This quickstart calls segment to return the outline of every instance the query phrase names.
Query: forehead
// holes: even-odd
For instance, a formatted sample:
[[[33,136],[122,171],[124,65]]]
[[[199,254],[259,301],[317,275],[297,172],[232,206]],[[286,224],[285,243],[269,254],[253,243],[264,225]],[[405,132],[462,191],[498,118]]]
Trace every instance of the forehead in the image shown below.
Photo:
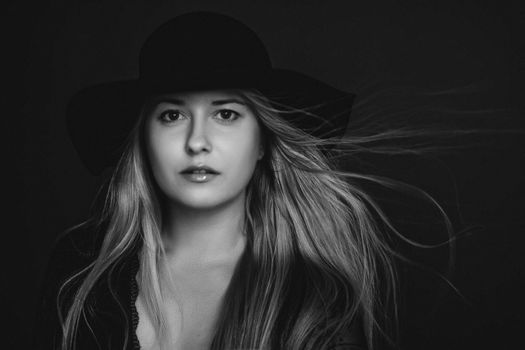
[[[203,91],[195,91],[179,92],[159,94],[151,98],[152,103],[167,101],[174,103],[183,105],[196,103],[217,104],[234,103],[245,104],[245,103],[241,95],[234,91],[230,90],[207,90]]]

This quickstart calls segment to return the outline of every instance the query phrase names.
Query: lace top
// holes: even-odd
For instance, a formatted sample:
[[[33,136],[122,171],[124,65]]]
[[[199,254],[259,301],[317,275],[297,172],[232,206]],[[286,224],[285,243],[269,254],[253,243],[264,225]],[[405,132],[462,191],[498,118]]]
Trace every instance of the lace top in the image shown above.
[[[121,260],[112,271],[102,276],[86,300],[86,308],[85,317],[81,317],[78,327],[76,344],[78,349],[106,349],[141,350],[136,331],[139,321],[138,312],[136,308],[136,302],[139,290],[136,278],[139,267],[138,246],[129,255]],[[33,349],[60,349],[62,337],[62,331],[57,311],[57,296],[64,281],[90,264],[96,257],[101,242],[93,239],[93,234],[84,228],[72,231],[57,241],[49,261],[42,289],[42,296],[33,339]],[[365,342],[361,327],[349,332],[342,333],[332,341],[327,350],[366,350]],[[71,288],[64,291],[65,299],[71,301]],[[71,287],[79,287],[77,283]]]

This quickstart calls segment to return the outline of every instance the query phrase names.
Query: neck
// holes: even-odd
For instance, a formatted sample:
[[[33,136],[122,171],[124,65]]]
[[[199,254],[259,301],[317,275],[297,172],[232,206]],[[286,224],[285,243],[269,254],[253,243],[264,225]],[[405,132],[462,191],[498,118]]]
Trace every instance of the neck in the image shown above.
[[[163,240],[168,260],[172,267],[183,266],[196,266],[215,264],[234,263],[240,257],[245,245],[245,236],[243,232],[245,196],[239,196],[231,202],[212,208],[190,208],[172,203],[167,204],[166,217],[163,229]]]

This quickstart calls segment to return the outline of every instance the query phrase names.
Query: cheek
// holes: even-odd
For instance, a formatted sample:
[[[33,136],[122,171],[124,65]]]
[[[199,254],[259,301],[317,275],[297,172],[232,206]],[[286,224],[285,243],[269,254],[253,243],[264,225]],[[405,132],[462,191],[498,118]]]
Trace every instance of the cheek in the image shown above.
[[[176,140],[167,138],[160,135],[153,135],[148,138],[146,143],[148,156],[151,168],[157,181],[162,182],[163,178],[169,175],[169,172],[174,171],[174,167],[177,163],[177,153],[174,151],[177,149]]]
[[[251,177],[256,164],[258,160],[259,150],[259,142],[260,138],[259,133],[255,131],[247,132],[235,138],[229,139],[230,147],[233,151],[230,158],[238,172],[244,174],[245,177]]]

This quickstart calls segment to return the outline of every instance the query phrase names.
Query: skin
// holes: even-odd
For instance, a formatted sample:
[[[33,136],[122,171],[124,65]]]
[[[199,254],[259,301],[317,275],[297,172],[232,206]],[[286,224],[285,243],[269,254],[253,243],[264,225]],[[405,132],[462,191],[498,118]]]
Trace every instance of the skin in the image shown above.
[[[209,345],[210,337],[222,298],[229,284],[235,265],[245,248],[245,237],[242,231],[246,189],[257,163],[263,156],[260,127],[254,114],[242,101],[240,97],[230,91],[202,91],[198,92],[175,93],[158,96],[146,120],[145,129],[146,148],[153,176],[164,196],[163,238],[168,260],[168,270],[165,275],[170,277],[177,287],[173,294],[167,293],[166,308],[177,310],[176,304],[181,306],[184,319],[176,312],[169,314],[169,322],[174,338],[172,349],[204,349]],[[144,349],[156,349],[154,332],[142,305],[143,301],[140,294],[137,300],[139,319],[137,334]],[[203,183],[191,182],[180,173],[186,168],[199,163],[208,166],[221,173],[210,181]]]
[[[237,95],[226,91],[205,91],[199,92],[168,94],[157,97],[156,103],[148,117],[146,125],[146,147],[154,178],[165,197],[164,203],[166,214],[163,222],[167,248],[173,251],[191,252],[196,244],[202,257],[204,248],[212,255],[215,246],[217,252],[225,249],[224,245],[231,245],[241,229],[246,187],[253,174],[256,164],[263,156],[260,127],[254,114]],[[212,168],[221,173],[208,182],[198,183],[189,181],[181,173],[187,166],[203,164]]]
[[[247,106],[236,103],[213,105],[213,101],[218,101],[234,99],[243,102],[236,94],[220,91],[171,94],[161,96],[155,100],[159,101],[148,118],[147,129],[148,151],[155,179],[168,198],[175,204],[182,207],[205,210],[222,205],[241,196],[253,172],[257,161],[261,158],[260,131],[256,118]],[[186,166],[204,164],[213,168],[221,173],[217,178],[210,182],[197,184],[188,181],[179,174]],[[180,100],[184,105],[173,104],[174,100]]]

